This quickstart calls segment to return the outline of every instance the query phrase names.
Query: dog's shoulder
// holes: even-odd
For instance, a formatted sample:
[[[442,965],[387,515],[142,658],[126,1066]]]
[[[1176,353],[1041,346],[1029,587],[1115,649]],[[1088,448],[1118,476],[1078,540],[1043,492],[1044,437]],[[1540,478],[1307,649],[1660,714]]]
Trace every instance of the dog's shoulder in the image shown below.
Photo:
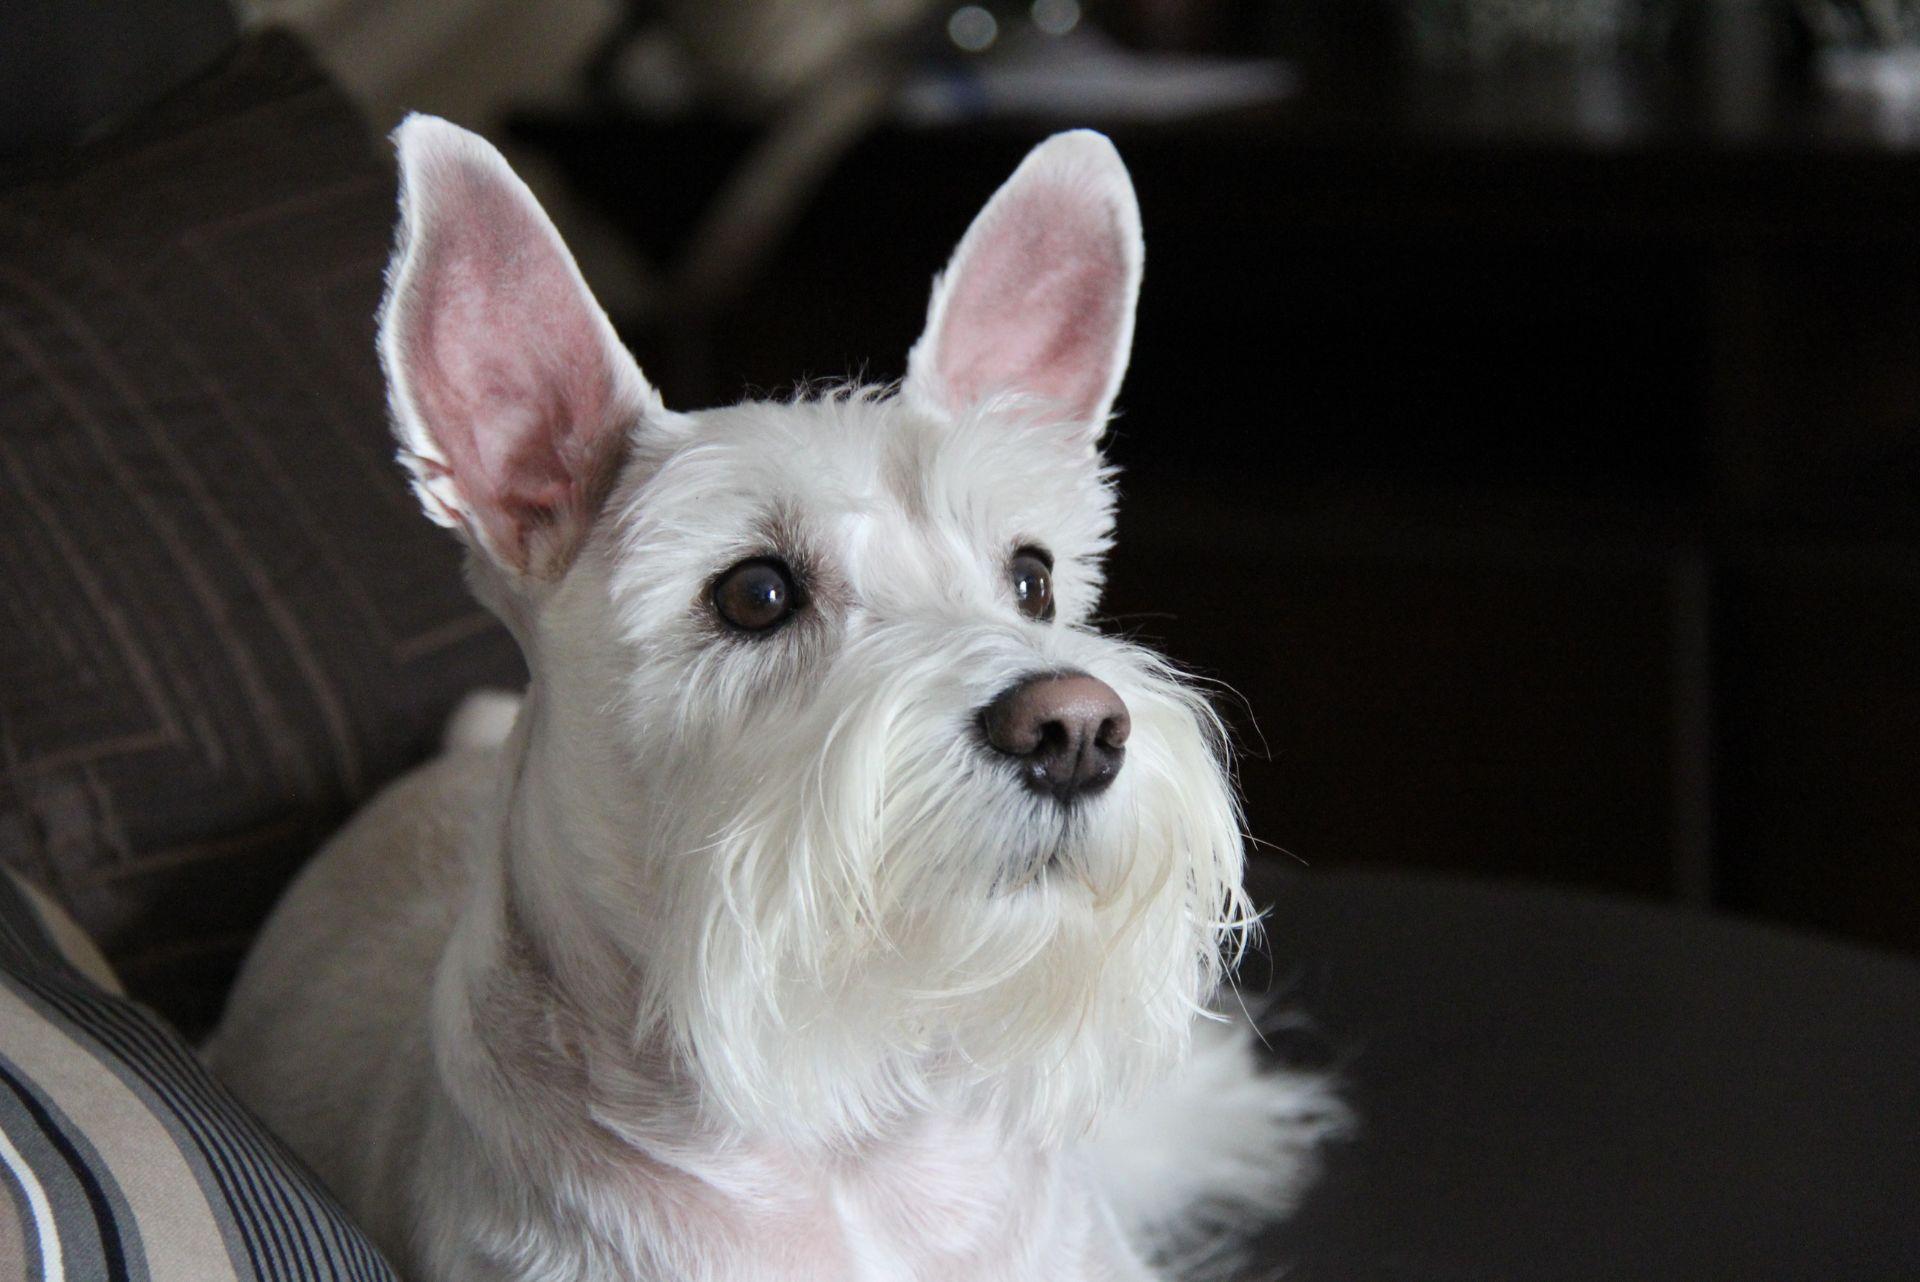
[[[469,827],[487,813],[502,754],[491,749],[446,753],[391,784],[334,836],[303,871],[266,923],[244,967],[206,1055],[230,1086],[333,1184],[356,1187],[374,1176],[368,1160],[396,1138],[378,1133],[395,1121],[405,1095],[418,1089],[427,1060],[425,1010],[434,973],[471,880]]]

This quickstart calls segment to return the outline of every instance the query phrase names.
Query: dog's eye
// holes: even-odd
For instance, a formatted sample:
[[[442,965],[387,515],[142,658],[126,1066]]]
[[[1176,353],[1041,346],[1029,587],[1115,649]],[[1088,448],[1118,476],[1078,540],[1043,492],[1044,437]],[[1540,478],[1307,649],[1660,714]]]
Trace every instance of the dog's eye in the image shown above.
[[[1015,553],[1010,563],[1010,576],[1017,607],[1027,617],[1045,621],[1053,618],[1055,611],[1051,580],[1052,557],[1043,550],[1033,547],[1023,547]]]
[[[798,592],[791,572],[785,563],[775,558],[762,557],[744,561],[727,570],[715,583],[712,594],[714,609],[727,624],[743,632],[766,632],[779,626],[791,617],[799,605]]]

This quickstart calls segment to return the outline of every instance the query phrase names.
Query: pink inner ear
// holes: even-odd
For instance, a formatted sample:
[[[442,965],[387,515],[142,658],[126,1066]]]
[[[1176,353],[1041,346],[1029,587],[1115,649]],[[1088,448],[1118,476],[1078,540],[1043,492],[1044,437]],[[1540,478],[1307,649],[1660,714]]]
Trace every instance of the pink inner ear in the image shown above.
[[[423,212],[410,297],[405,300],[400,341],[407,360],[408,389],[468,504],[499,550],[518,556],[533,530],[578,510],[603,472],[622,427],[614,413],[615,379],[596,312],[548,225],[524,195],[472,163],[452,158],[431,180],[431,206]]]
[[[1032,393],[1050,400],[1076,421],[1100,414],[1113,381],[1129,305],[1128,266],[1121,230],[1104,205],[1057,183],[1024,192],[994,216],[955,267],[936,345],[939,377],[953,405],[971,405],[1000,392]]]

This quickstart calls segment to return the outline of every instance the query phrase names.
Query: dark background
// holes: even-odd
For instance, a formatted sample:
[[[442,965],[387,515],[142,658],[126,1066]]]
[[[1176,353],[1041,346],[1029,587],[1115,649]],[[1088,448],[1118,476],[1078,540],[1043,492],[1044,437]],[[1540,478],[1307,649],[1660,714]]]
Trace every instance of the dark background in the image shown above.
[[[1895,126],[1814,84],[1812,35],[1787,7],[1747,6],[1735,20],[1682,17],[1603,59],[1551,49],[1467,64],[1417,57],[1393,5],[1107,6],[1092,13],[1136,46],[1282,55],[1301,73],[1287,101],[1178,123],[1109,125],[1140,189],[1149,250],[1136,348],[1110,453],[1126,470],[1108,613],[1215,681],[1240,735],[1249,824],[1265,858],[1313,865],[1394,864],[1573,883],[1734,910],[1907,950],[1920,948],[1919,686],[1910,665],[1920,627],[1920,163]],[[922,318],[927,282],[978,206],[1052,121],[993,119],[930,129],[885,125],[847,151],[752,283],[701,324],[627,322],[627,337],[672,404],[712,404],[813,376],[897,377]],[[604,104],[516,115],[509,136],[558,163],[585,198],[646,253],[668,257],[756,131],[723,111],[667,122]]]

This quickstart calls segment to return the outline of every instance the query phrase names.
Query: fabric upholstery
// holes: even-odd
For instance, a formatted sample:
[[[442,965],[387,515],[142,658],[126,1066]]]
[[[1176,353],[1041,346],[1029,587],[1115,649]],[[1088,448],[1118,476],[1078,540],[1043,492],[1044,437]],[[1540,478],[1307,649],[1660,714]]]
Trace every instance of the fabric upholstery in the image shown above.
[[[92,971],[100,963],[74,925],[9,874],[0,873],[0,1185],[0,1277],[40,1282],[54,1278],[106,1282],[392,1281],[393,1273],[317,1182],[213,1080],[181,1039],[158,1018],[99,985]]]
[[[227,0],[114,0],[110,3],[30,3],[9,5],[0,46],[0,157],[68,144],[104,129],[198,77],[232,48],[238,38],[236,8]]]
[[[0,181],[0,638],[0,860],[44,885],[100,943],[134,994],[195,1034],[209,1026],[243,949],[288,878],[340,820],[380,785],[429,751],[450,708],[465,689],[523,679],[511,642],[462,589],[455,542],[421,518],[394,462],[373,346],[374,318],[395,207],[391,161],[293,38],[270,32],[252,38],[211,73],[100,142]]]
[[[1909,1282],[1920,1274],[1920,965],[1909,958],[1671,906],[1510,881],[1469,880],[1392,870],[1285,870],[1269,865],[1249,881],[1256,902],[1272,904],[1265,922],[1285,1005],[1302,1016],[1274,1041],[1333,1066],[1359,1123],[1349,1142],[1335,1145],[1296,1214],[1264,1236],[1260,1255],[1289,1282]]]

